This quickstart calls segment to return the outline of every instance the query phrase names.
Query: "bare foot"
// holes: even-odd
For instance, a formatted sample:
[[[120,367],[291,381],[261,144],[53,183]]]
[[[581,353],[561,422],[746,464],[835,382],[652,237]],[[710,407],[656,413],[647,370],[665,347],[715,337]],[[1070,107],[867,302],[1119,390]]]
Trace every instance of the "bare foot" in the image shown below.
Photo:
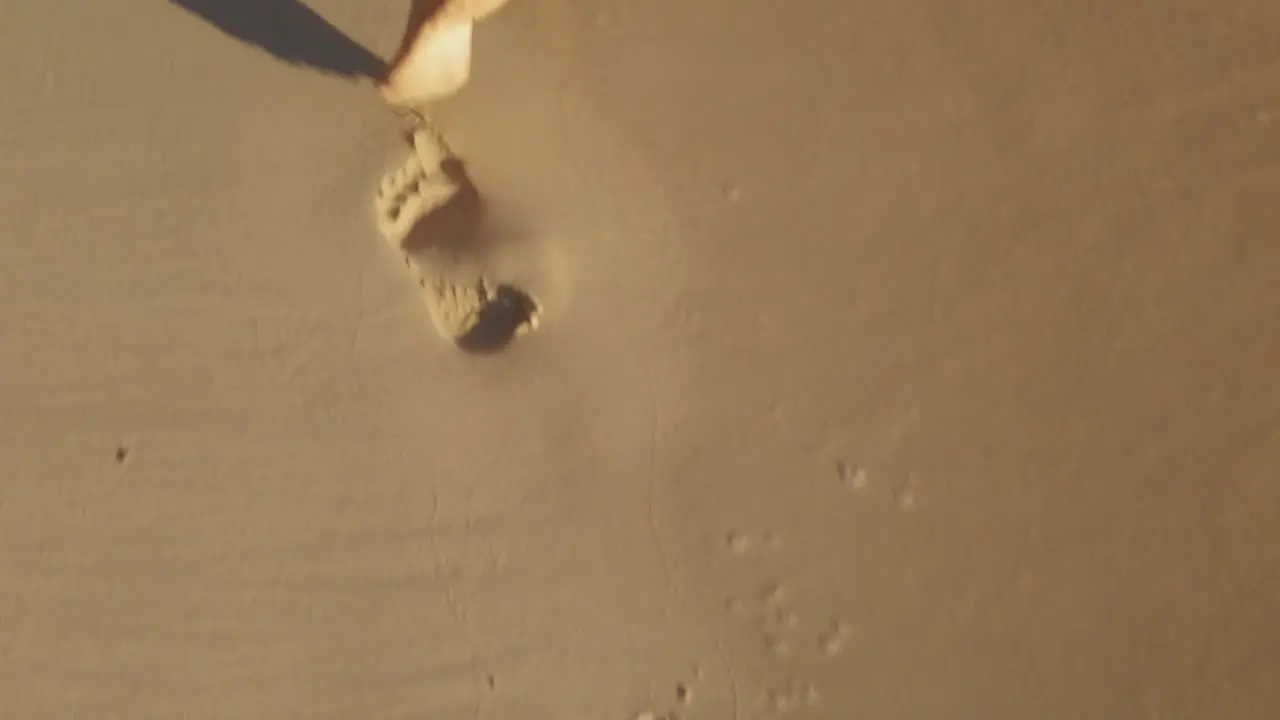
[[[396,108],[420,111],[427,104],[458,92],[470,79],[473,25],[506,4],[510,0],[413,0],[405,32],[398,50],[389,64],[387,75],[380,84],[380,89],[387,102]]]

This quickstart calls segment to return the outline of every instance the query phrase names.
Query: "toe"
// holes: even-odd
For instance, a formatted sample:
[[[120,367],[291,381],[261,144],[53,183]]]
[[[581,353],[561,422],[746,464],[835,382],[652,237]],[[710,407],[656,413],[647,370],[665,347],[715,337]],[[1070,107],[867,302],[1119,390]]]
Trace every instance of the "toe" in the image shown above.
[[[391,174],[383,177],[379,185],[376,195],[376,202],[380,209],[394,202],[397,191],[396,178]]]

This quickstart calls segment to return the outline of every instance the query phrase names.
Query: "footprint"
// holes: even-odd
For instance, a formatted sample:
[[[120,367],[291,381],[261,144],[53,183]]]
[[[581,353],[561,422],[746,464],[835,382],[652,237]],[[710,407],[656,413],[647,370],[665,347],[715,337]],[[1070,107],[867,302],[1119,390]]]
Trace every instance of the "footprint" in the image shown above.
[[[726,609],[733,617],[745,617],[747,614],[747,605],[743,599],[735,597],[729,597],[726,602]]]
[[[660,714],[653,711],[644,711],[634,716],[634,720],[679,720],[679,716],[675,713],[670,713]]]
[[[844,487],[851,491],[858,492],[866,491],[870,486],[870,480],[866,469],[859,465],[854,465],[842,461],[837,463],[836,470],[839,478]]]
[[[774,712],[784,716],[805,707],[816,707],[822,700],[817,686],[813,682],[801,683],[794,680],[786,686],[768,691],[766,695],[769,704]]]
[[[375,197],[375,220],[379,231],[390,246],[402,255],[424,291],[430,319],[438,334],[466,350],[480,351],[498,349],[514,338],[539,327],[541,310],[535,300],[515,286],[491,283],[480,260],[477,235],[481,212],[479,194],[462,166],[433,127],[423,124],[411,134],[413,150],[403,165],[383,177]]]
[[[791,594],[790,590],[784,583],[778,582],[769,584],[765,587],[763,600],[766,607],[773,608],[777,608],[789,601]]]
[[[775,631],[791,631],[797,629],[800,624],[800,617],[797,612],[790,610],[778,610],[768,617],[768,628]]]
[[[914,476],[909,476],[905,482],[893,492],[894,501],[902,511],[910,511],[915,509],[918,503],[916,489],[917,482]]]
[[[753,549],[753,543],[750,536],[744,533],[738,532],[730,532],[725,539],[725,544],[730,553],[737,555],[745,555]]]
[[[791,645],[787,639],[773,635],[767,635],[765,639],[766,646],[771,654],[781,658],[785,658],[791,656]]]
[[[895,494],[895,500],[902,511],[910,511],[915,509],[917,505],[917,499],[915,493],[908,488],[897,491]]]
[[[773,553],[777,552],[782,548],[783,542],[781,536],[773,531],[767,531],[760,534],[758,539],[745,532],[733,531],[725,535],[723,542],[726,549],[730,554],[738,556],[746,555],[760,549]]]
[[[851,635],[851,628],[844,620],[834,620],[818,640],[826,657],[834,658],[842,654]]]

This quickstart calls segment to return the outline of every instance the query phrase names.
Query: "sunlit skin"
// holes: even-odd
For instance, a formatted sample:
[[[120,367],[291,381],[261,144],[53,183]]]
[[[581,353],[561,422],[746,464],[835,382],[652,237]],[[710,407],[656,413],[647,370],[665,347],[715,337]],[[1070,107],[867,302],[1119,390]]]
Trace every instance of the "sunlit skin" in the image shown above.
[[[424,105],[458,92],[469,80],[471,60],[472,34],[474,25],[507,4],[508,0],[412,0],[404,34],[396,52],[390,60],[386,76],[378,83],[383,96],[395,108],[419,112]]]

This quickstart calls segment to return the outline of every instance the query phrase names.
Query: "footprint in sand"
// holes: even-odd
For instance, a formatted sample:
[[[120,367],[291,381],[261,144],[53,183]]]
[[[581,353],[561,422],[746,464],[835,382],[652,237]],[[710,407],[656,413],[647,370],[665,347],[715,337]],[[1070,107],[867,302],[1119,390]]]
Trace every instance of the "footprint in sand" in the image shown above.
[[[413,150],[403,165],[384,176],[375,197],[375,223],[388,244],[401,253],[425,293],[428,312],[435,329],[444,338],[467,350],[488,350],[502,347],[513,338],[539,327],[540,307],[530,296],[511,285],[493,285],[488,278],[476,247],[480,212],[478,193],[467,177],[462,165],[433,128],[423,125],[414,131],[411,138]]]

